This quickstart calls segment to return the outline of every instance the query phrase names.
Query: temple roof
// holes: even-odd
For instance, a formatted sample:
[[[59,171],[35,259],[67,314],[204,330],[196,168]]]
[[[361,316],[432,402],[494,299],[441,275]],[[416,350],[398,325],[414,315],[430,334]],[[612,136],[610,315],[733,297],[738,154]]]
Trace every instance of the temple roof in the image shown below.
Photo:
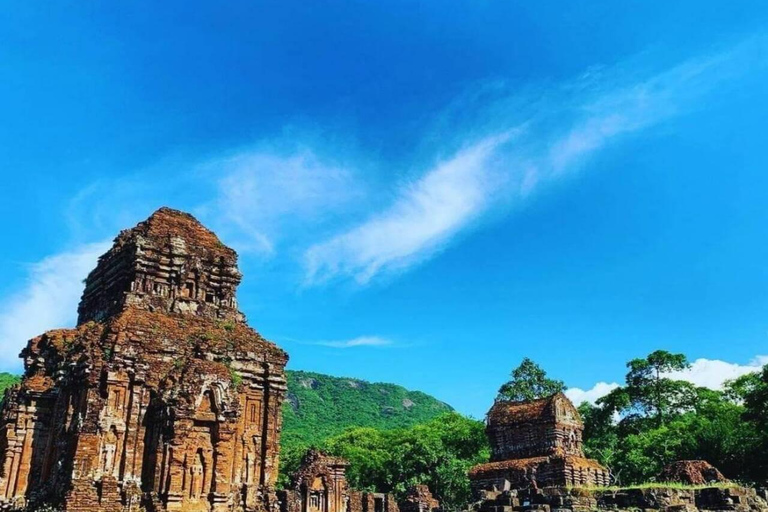
[[[214,319],[229,319],[240,322],[245,318],[237,308],[236,291],[242,276],[237,266],[237,255],[234,250],[224,245],[215,234],[190,214],[163,206],[133,228],[121,231],[108,251],[99,258],[96,268],[88,275],[84,292],[78,310],[78,324],[92,320],[102,321],[129,306],[175,314],[202,316]]]
[[[115,240],[115,245],[121,245],[135,239],[139,236],[150,239],[157,243],[163,244],[168,243],[174,238],[179,238],[184,240],[188,250],[208,252],[213,256],[236,257],[235,251],[222,243],[215,233],[204,226],[193,216],[185,212],[167,207],[161,207],[152,214],[149,218],[132,228],[121,231]]]
[[[534,421],[552,420],[556,419],[556,411],[554,405],[556,401],[563,400],[573,408],[572,404],[564,394],[560,392],[544,398],[527,401],[496,401],[488,413],[487,418],[488,426],[503,425]]]

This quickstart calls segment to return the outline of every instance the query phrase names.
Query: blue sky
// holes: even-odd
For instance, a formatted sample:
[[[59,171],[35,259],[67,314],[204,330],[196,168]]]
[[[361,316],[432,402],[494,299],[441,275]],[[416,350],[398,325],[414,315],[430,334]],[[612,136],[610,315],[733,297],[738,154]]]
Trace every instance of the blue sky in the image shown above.
[[[768,117],[768,3],[747,0],[725,7],[721,2],[327,1],[235,2],[220,4],[161,2],[40,4],[10,1],[0,10],[0,171],[2,175],[0,279],[0,370],[20,371],[16,356],[26,339],[48,328],[73,325],[83,277],[114,235],[164,204],[192,212],[239,252],[245,277],[238,298],[252,325],[291,353],[290,367],[400,384],[434,394],[468,414],[481,417],[513,366],[528,355],[569,385],[573,399],[594,398],[623,378],[625,361],[659,348],[684,352],[697,364],[682,377],[713,387],[768,360],[768,182],[765,121]]]

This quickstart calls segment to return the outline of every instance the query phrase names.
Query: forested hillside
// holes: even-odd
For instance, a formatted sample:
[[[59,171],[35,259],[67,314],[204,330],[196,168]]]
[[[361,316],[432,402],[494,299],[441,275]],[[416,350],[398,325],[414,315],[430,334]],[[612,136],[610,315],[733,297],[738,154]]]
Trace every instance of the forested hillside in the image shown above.
[[[283,407],[283,422],[280,485],[286,484],[291,473],[295,470],[308,447],[315,446],[344,456],[350,460],[350,482],[360,488],[404,491],[403,482],[414,483],[428,482],[437,483],[440,491],[453,486],[459,480],[459,490],[448,491],[463,498],[468,490],[465,473],[485,444],[481,424],[455,414],[450,406],[422,392],[408,390],[395,384],[377,383],[301,371],[287,371],[288,395]],[[401,488],[394,489],[393,475],[401,476]],[[470,452],[470,457],[464,457],[465,450]]]
[[[284,446],[299,444],[305,445],[316,444],[351,427],[369,427],[384,429],[407,427],[426,422],[442,414],[453,410],[450,406],[422,392],[408,390],[395,384],[373,383],[355,379],[335,377],[306,371],[287,371],[288,395],[283,408],[284,420],[282,438]]]

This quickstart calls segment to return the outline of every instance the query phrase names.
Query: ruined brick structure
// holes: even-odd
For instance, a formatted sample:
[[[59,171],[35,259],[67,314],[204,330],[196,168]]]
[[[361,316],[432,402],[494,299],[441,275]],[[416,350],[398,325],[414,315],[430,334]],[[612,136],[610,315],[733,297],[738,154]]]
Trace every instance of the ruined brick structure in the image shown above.
[[[716,468],[707,462],[702,460],[680,460],[667,465],[658,476],[656,480],[660,482],[677,482],[690,485],[702,485],[720,482],[728,482],[724,475]]]
[[[583,424],[577,410],[564,394],[559,393],[542,399],[522,402],[497,401],[488,413],[486,431],[491,444],[491,462],[473,467],[470,472],[473,491],[492,490],[499,491],[532,487],[595,485],[609,485],[609,471],[597,462],[584,457],[582,445]]]
[[[279,492],[281,512],[399,512],[397,504],[391,494],[362,492],[350,488],[346,479],[346,470],[349,464],[345,459],[331,456],[311,448],[305,455],[297,472],[292,476],[290,488]]]
[[[317,450],[310,450],[305,454],[298,472],[292,476],[291,488],[282,492],[280,497],[284,512],[347,512],[350,491],[346,478],[347,461],[341,458],[329,456]]]
[[[133,229],[123,231],[87,278],[76,328],[50,331],[31,340],[21,354],[26,364],[22,384],[11,390],[3,405],[0,427],[0,502],[48,502],[73,512],[137,510],[141,505],[151,511],[263,511],[276,509],[275,491],[281,423],[280,407],[287,389],[284,373],[288,355],[249,327],[237,307],[235,293],[241,278],[235,253],[190,215],[163,207]]]
[[[468,512],[637,512],[768,512],[768,504],[766,500],[766,492],[734,485],[730,487],[711,487],[685,489],[668,487],[608,489],[550,487],[538,489],[499,491],[483,491],[483,500],[471,505]]]
[[[416,485],[409,488],[404,499],[399,506],[401,512],[435,512],[440,510],[440,505],[439,501],[435,499],[426,485]]]

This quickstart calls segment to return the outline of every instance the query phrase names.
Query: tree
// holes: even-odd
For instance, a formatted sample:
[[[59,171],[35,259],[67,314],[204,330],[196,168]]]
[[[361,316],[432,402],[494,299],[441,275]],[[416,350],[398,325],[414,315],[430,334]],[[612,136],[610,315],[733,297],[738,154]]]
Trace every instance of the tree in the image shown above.
[[[565,390],[565,384],[561,381],[548,378],[546,373],[540,366],[530,359],[526,357],[517,368],[512,371],[511,375],[512,379],[500,387],[496,400],[499,401],[526,401],[546,397]]]
[[[746,375],[727,384],[724,392],[697,387],[685,381],[673,379],[669,374],[689,367],[686,356],[659,350],[642,359],[634,359],[627,364],[626,384],[598,400],[595,407],[585,403],[579,408],[585,423],[584,444],[586,453],[607,465],[623,484],[644,482],[654,478],[663,466],[676,460],[703,459],[718,467],[727,477],[744,481],[762,481],[768,473],[768,444],[768,369],[761,374]]]
[[[404,429],[378,430],[370,428],[353,428],[326,441],[322,448],[331,454],[345,457],[350,463],[347,475],[350,486],[363,490],[377,490],[381,492],[393,492],[397,497],[402,497],[410,485],[427,484],[446,510],[459,510],[466,506],[471,497],[469,480],[467,474],[471,466],[488,461],[490,451],[482,422],[466,418],[456,413],[447,413],[429,422]]]
[[[584,431],[583,435],[585,455],[589,458],[600,460],[610,470],[612,480],[616,480],[621,476],[613,470],[620,452],[619,439],[619,430],[613,419],[613,413],[611,408],[597,406],[585,401],[577,408],[584,424]]]
[[[768,481],[768,365],[765,365],[759,375],[759,379],[752,379],[746,387],[743,402],[744,407],[743,420],[754,428],[757,447],[750,455],[749,459],[752,471],[751,475],[755,481]]]
[[[724,386],[726,395],[730,400],[743,403],[754,391],[762,385],[762,375],[759,371],[745,374],[735,379],[726,381]]]
[[[671,412],[678,412],[692,406],[695,399],[694,386],[688,382],[669,378],[664,375],[674,371],[680,371],[690,367],[686,356],[682,354],[675,354],[662,350],[657,350],[645,358],[633,359],[627,364],[629,371],[626,376],[626,391],[634,411],[641,415],[654,418],[656,426],[662,426]]]
[[[759,378],[753,378],[750,383],[744,394],[745,418],[755,423],[764,429],[768,428],[768,365],[765,365],[760,374],[751,374],[754,375],[759,375]]]
[[[3,398],[6,390],[19,382],[21,380],[18,376],[3,372],[4,373],[0,373],[0,402]]]

